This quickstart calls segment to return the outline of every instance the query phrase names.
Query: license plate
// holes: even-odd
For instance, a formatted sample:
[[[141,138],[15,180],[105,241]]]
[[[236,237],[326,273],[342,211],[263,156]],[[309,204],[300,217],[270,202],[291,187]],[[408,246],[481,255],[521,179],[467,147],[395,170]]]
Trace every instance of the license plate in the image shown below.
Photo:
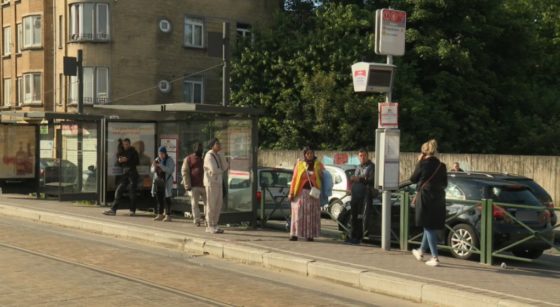
[[[521,210],[516,213],[516,218],[522,221],[536,221],[538,220],[538,216],[537,211],[527,210]]]

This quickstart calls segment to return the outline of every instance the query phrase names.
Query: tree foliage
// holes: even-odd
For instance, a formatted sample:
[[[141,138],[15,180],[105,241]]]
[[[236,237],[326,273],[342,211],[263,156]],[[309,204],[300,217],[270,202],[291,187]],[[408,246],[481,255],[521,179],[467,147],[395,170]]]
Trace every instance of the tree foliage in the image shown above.
[[[401,151],[415,151],[423,141],[433,137],[439,140],[443,152],[459,152],[542,154],[558,154],[560,149],[553,141],[558,138],[559,97],[560,39],[560,3],[556,0],[451,0],[447,1],[410,0],[391,2],[393,7],[407,11],[406,55],[394,58],[398,71],[392,100],[400,102]],[[374,9],[387,7],[388,1],[323,0],[320,4],[316,1],[294,0],[286,3],[286,10],[276,17],[273,27],[256,31],[254,42],[239,46],[232,67],[232,100],[236,105],[262,108],[265,112],[259,123],[260,147],[293,149],[308,144],[320,149],[353,149],[364,146],[373,148],[377,116],[377,103],[385,98],[379,95],[353,93],[350,65],[359,61],[385,62],[385,57],[373,55]]]

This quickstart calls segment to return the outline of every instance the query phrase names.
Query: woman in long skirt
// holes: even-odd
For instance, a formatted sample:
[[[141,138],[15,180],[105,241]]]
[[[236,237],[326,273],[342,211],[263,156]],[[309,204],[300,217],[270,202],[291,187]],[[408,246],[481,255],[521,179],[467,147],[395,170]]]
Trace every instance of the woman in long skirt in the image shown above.
[[[321,179],[324,168],[321,162],[317,160],[312,149],[307,147],[303,149],[304,160],[298,160],[294,168],[292,182],[288,198],[291,202],[291,216],[290,241],[297,241],[299,237],[304,238],[308,241],[312,241],[320,235],[320,230],[321,214],[319,197],[311,190],[321,189]]]

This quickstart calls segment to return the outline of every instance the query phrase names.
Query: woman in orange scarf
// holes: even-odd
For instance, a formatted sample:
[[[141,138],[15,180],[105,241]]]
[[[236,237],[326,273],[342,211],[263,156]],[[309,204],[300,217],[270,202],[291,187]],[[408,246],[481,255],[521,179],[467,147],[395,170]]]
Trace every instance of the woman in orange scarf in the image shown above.
[[[318,237],[320,233],[321,214],[319,198],[314,198],[310,193],[313,187],[321,190],[321,179],[324,166],[316,158],[312,149],[306,146],[303,151],[304,156],[304,160],[298,160],[294,168],[290,190],[288,197],[291,202],[291,214],[290,241],[297,241],[299,237],[305,238],[309,241],[313,241],[314,237]]]

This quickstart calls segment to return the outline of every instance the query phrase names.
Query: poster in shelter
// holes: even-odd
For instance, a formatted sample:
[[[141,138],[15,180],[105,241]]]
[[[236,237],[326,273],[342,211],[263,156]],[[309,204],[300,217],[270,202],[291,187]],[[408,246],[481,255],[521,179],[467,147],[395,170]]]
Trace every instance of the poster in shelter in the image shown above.
[[[35,156],[36,146],[36,128],[31,126],[0,125],[0,155],[2,158],[2,163],[0,163],[0,178],[34,178],[35,174],[36,154]]]
[[[156,128],[155,123],[123,122],[111,122],[108,126],[107,153],[107,174],[110,176],[117,176],[122,174],[122,168],[118,166],[117,159],[119,144],[126,139],[129,139],[132,147],[138,152],[139,162],[137,169],[142,181],[137,187],[149,188],[151,185],[150,168],[152,160],[155,158],[155,142]]]

